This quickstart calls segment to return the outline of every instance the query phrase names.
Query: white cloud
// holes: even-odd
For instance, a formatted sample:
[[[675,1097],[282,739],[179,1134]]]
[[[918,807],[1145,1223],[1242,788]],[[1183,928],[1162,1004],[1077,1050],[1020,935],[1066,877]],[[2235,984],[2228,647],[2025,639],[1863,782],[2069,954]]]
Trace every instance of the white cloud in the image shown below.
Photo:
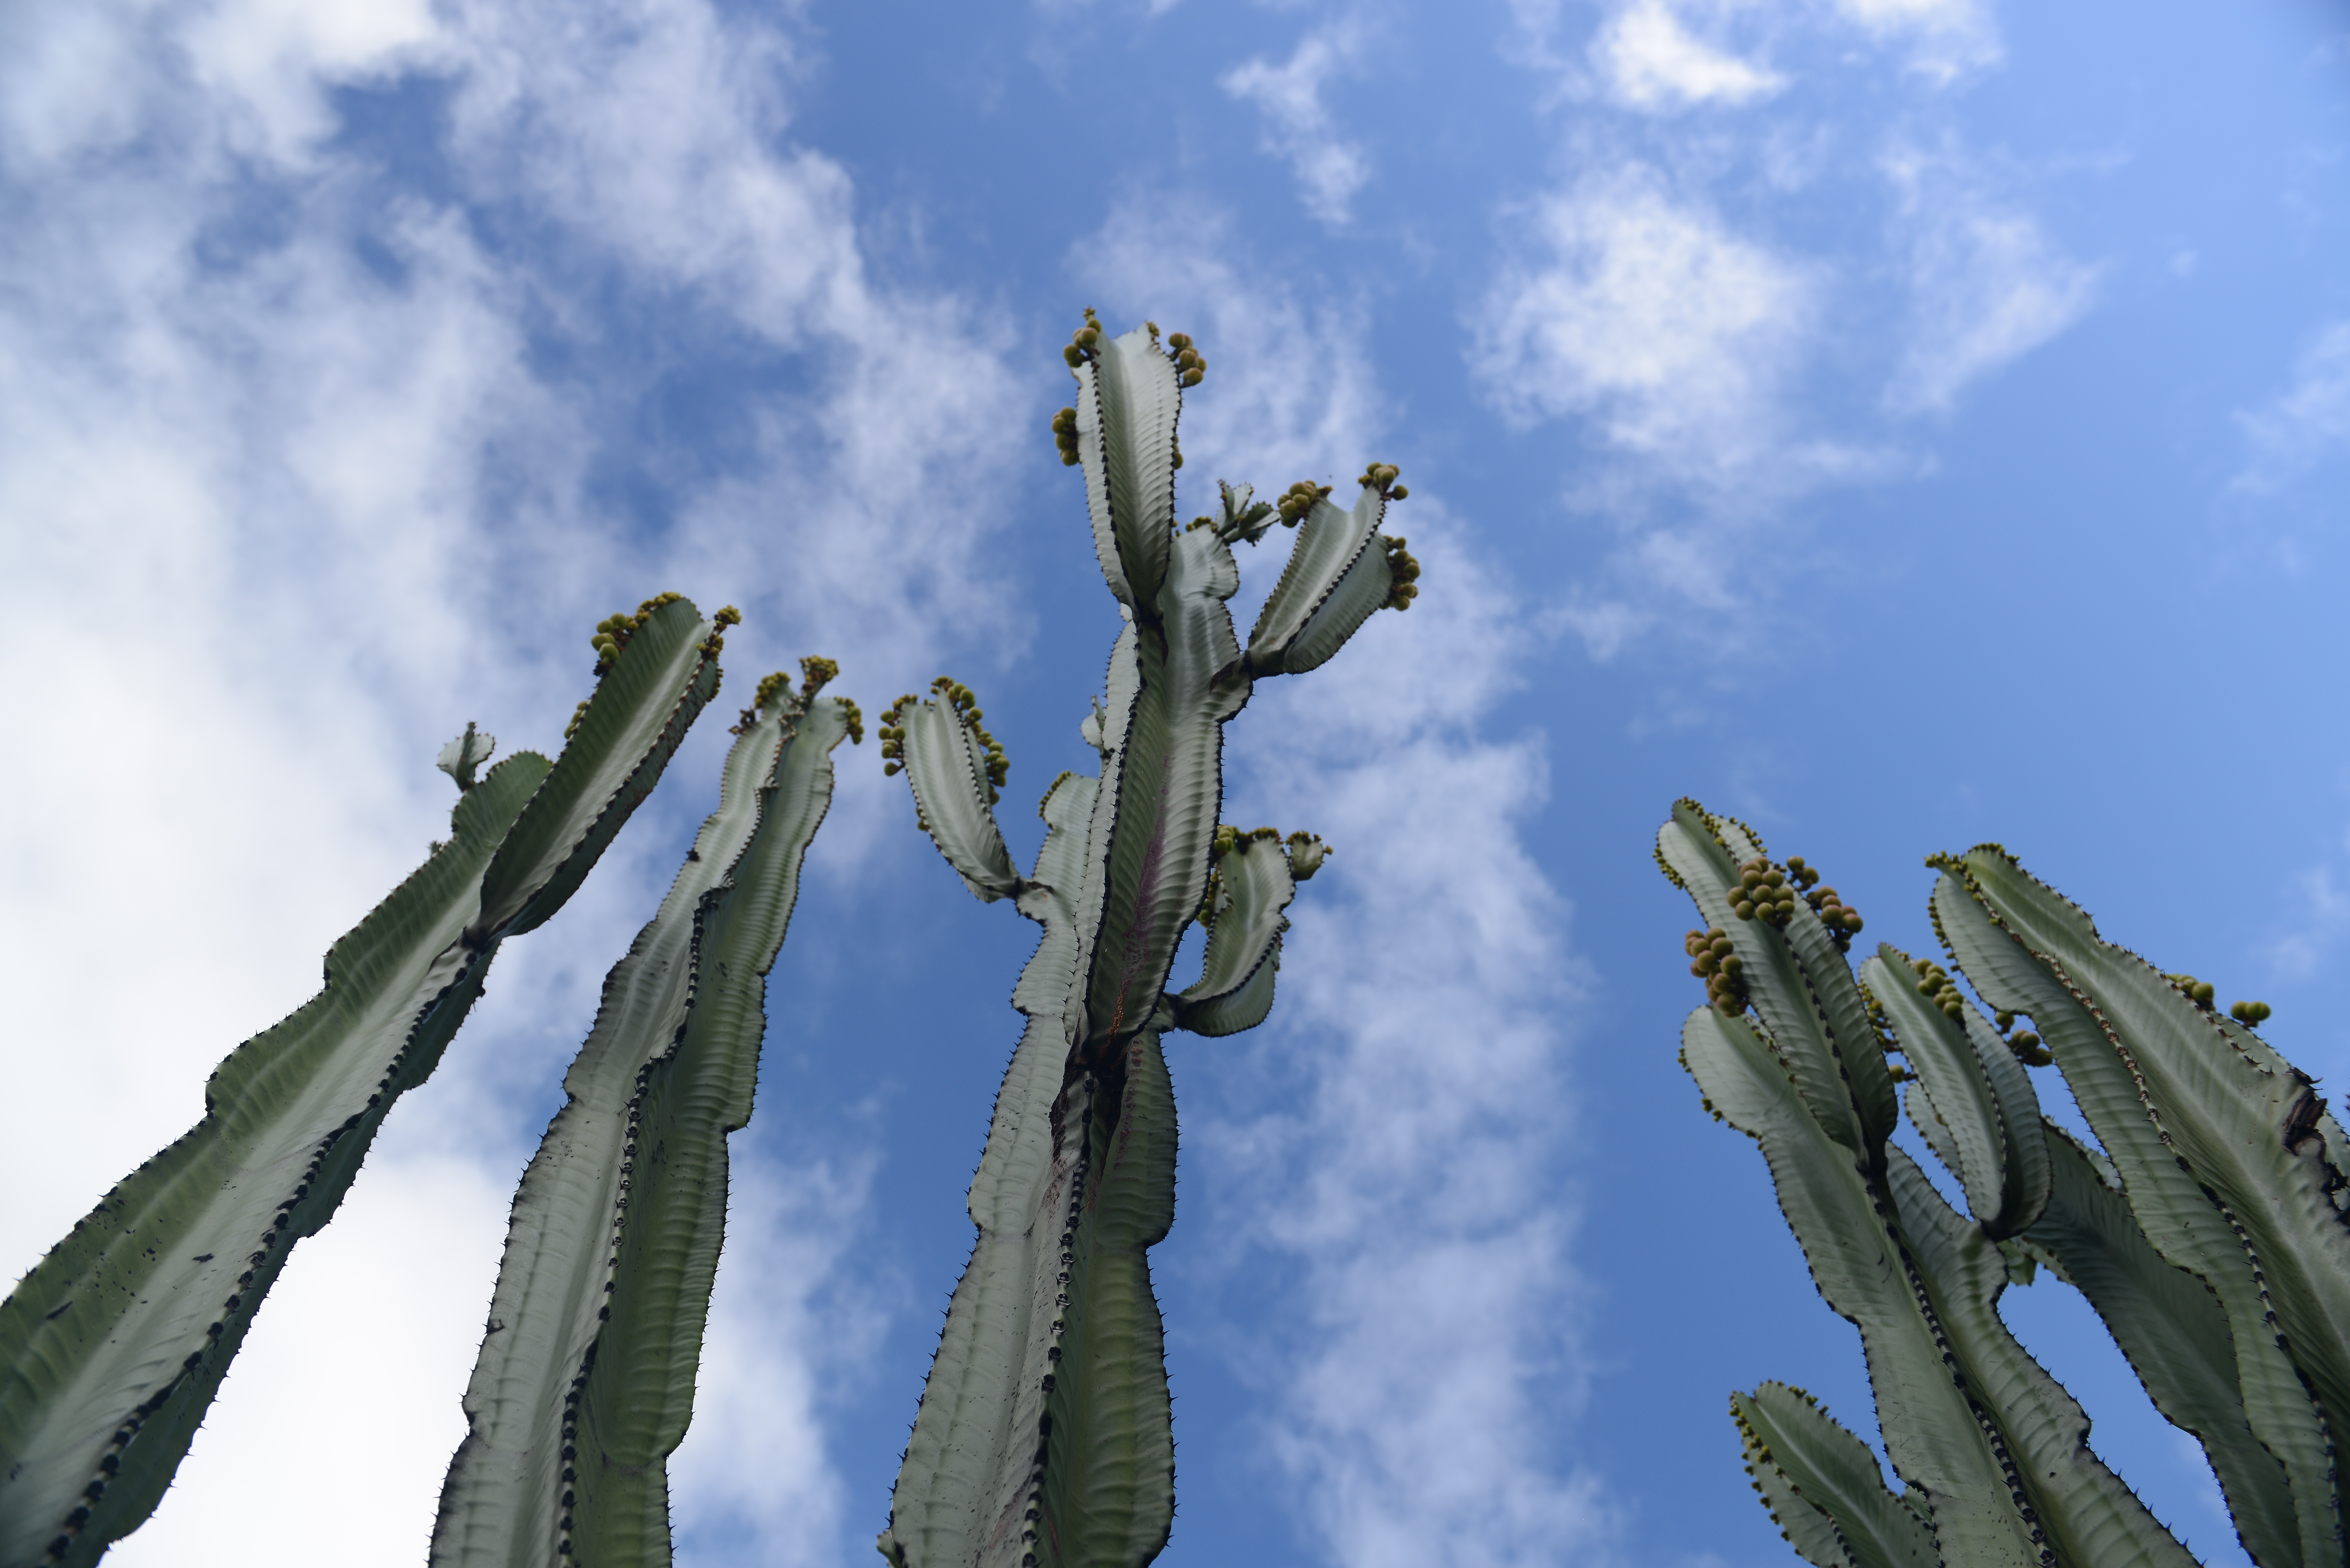
[[[1706,205],[1672,197],[1655,171],[1637,165],[1618,173],[1592,177],[1535,203],[1527,217],[1531,243],[1489,293],[1473,334],[1473,366],[1505,412],[1516,420],[1589,414],[1609,445],[1654,460],[1692,487],[1718,488],[1742,479],[1765,457],[1782,431],[1782,389],[1807,346],[1817,309],[1815,285],[1804,267],[1736,234]]]
[[[1330,80],[1353,70],[1366,39],[1363,23],[1344,16],[1303,37],[1287,62],[1276,66],[1256,57],[1226,72],[1218,82],[1227,94],[1253,103],[1264,119],[1263,148],[1291,163],[1308,213],[1323,223],[1336,225],[1347,223],[1351,200],[1371,178],[1371,164],[1362,146],[1340,134],[1323,99]]]
[[[1596,35],[1590,47],[1591,60],[1619,102],[1642,109],[1669,109],[1700,104],[1742,105],[1773,97],[1786,86],[1785,78],[1714,47],[1690,32],[1667,0],[1632,0]]]
[[[2332,323],[2314,334],[2298,357],[2289,386],[2265,407],[2238,415],[2251,456],[2232,483],[2235,490],[2255,493],[2272,493],[2297,480],[2322,462],[2350,449],[2350,321]]]
[[[1332,865],[1302,889],[1273,1021],[1261,1034],[1212,1043],[1217,1085],[1278,1080],[1294,1114],[1265,1116],[1253,1089],[1203,1085],[1183,1036],[1170,1044],[1188,1139],[1186,1225],[1226,1277],[1282,1278],[1284,1295],[1248,1344],[1219,1347],[1267,1398],[1259,1433],[1320,1556],[1356,1568],[1546,1563],[1607,1550],[1617,1524],[1609,1507],[1546,1438],[1580,1381],[1573,1209],[1556,1158],[1572,1115],[1565,1026],[1578,992],[1562,901],[1527,852],[1523,826],[1547,793],[1540,738],[1492,741],[1478,729],[1511,691],[1530,636],[1510,592],[1438,499],[1443,475],[1416,472],[1414,452],[1388,449],[1360,308],[1311,308],[1229,263],[1215,214],[1155,202],[1123,208],[1082,248],[1090,288],[1201,336],[1212,369],[1184,410],[1185,472],[1283,483],[1301,472],[1347,482],[1371,455],[1401,462],[1414,494],[1389,514],[1424,566],[1423,594],[1408,614],[1379,614],[1327,668],[1263,683],[1229,732],[1231,819],[1315,829],[1337,846]],[[1275,576],[1284,536],[1242,558],[1253,593]]]
[[[1886,393],[1887,407],[1899,413],[1946,411],[1967,387],[2053,339],[2083,317],[2094,301],[2100,269],[2067,256],[2029,213],[1999,202],[1950,159],[1930,159],[1898,151],[1886,161],[1886,171],[1899,198],[1898,234],[1906,249],[1912,316],[1907,353]]]
[[[1879,39],[1908,47],[1908,67],[1915,73],[1946,85],[1966,72],[1995,65],[2004,55],[1997,28],[1983,0],[1833,0],[1835,11]]]
[[[0,818],[0,991],[20,1053],[0,1127],[1,1244],[24,1268],[120,1175],[189,1127],[219,1056],[315,992],[319,953],[444,836],[451,794],[431,756],[469,718],[518,748],[551,748],[584,682],[588,623],[665,586],[750,611],[729,656],[735,681],[816,647],[842,657],[862,691],[898,689],[983,630],[1001,647],[1019,635],[983,566],[1006,435],[1030,414],[958,300],[894,290],[868,277],[846,174],[782,138],[791,51],[773,30],[691,0],[556,6],[253,4],[47,7],[19,16],[0,64],[0,197],[11,217],[0,280],[0,569],[15,588],[13,673],[0,711],[43,759],[9,775]],[[251,1520],[268,1519],[276,1555],[358,1564],[414,1562],[451,1449],[513,1182],[544,1121],[543,1099],[592,1015],[598,981],[671,876],[630,834],[555,927],[502,954],[492,992],[421,1101],[401,1107],[336,1226],[300,1249],[160,1514],[117,1554],[187,1568],[251,1557]],[[708,1501],[733,1546],[763,1561],[837,1559],[820,1432],[805,1397],[858,1342],[822,1298],[789,1297],[759,1348],[722,1295],[698,1432],[749,1434],[803,1456],[789,1518],[746,1491],[733,1452],[705,1441],[679,1459],[679,1491]],[[760,358],[773,385],[743,415],[753,436],[735,466],[698,479],[660,472],[666,526],[641,532],[607,509],[608,436],[636,441],[647,372],[601,342],[611,302]],[[458,118],[411,148],[434,176],[418,181],[340,145],[335,88],[448,86]],[[775,1215],[765,1256],[820,1264],[862,1210],[862,1181],[838,1177],[817,1209]],[[700,812],[723,720],[706,721],[654,811]],[[321,1386],[370,1404],[364,1458],[316,1442]],[[832,836],[879,814],[882,781],[848,769]],[[557,337],[577,376],[543,369],[537,334]],[[473,225],[488,211],[504,234],[545,236],[493,244]],[[422,1251],[446,1265],[384,1276]],[[733,1274],[763,1277],[738,1246]]]

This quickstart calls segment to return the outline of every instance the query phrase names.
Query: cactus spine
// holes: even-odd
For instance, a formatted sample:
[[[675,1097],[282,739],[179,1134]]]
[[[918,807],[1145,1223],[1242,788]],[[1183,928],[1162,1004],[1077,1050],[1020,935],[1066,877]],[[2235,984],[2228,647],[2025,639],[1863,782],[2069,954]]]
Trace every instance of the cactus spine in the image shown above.
[[[1076,405],[1053,417],[1055,446],[1084,475],[1097,554],[1126,624],[1111,652],[1106,691],[1080,728],[1099,756],[1098,774],[1064,774],[1039,805],[1049,831],[1032,875],[1016,872],[991,811],[1004,769],[967,689],[942,680],[932,700],[900,699],[879,731],[889,772],[906,772],[922,825],[968,888],[983,900],[1010,899],[1044,934],[1013,995],[1027,1023],[1005,1076],[969,1203],[979,1238],[950,1308],[879,1547],[899,1568],[1075,1568],[1149,1563],[1167,1542],[1173,1508],[1172,1434],[1159,1321],[1145,1253],[1171,1225],[1177,1125],[1160,1035],[1171,1027],[1224,1035],[1259,1023],[1270,1009],[1286,905],[1325,854],[1318,839],[1220,827],[1222,732],[1260,678],[1317,667],[1380,607],[1409,605],[1419,567],[1378,525],[1400,490],[1393,466],[1373,465],[1350,508],[1307,483],[1267,504],[1243,486],[1221,485],[1221,514],[1178,526],[1173,487],[1181,391],[1204,379],[1204,360],[1190,338],[1149,326],[1113,340],[1090,314],[1064,354],[1079,386]],[[1278,520],[1299,535],[1244,649],[1224,605],[1241,580],[1232,545],[1258,542]],[[1177,941],[1195,918],[1209,927],[1201,981],[1179,992],[1167,989]]]
[[[2250,1030],[2267,1006],[2241,1002],[2223,1018],[2209,984],[2163,972],[2099,938],[2091,920],[1993,845],[1934,860],[1933,922],[1953,961],[1993,1012],[1987,1018],[1938,963],[1883,945],[1854,972],[1839,951],[1857,925],[1778,896],[1804,868],[1774,867],[1751,831],[1682,801],[1659,836],[1659,862],[1711,922],[1688,942],[1711,1002],[1688,1021],[1682,1057],[1714,1114],[1758,1139],[1823,1297],[1860,1326],[1887,1452],[1908,1490],[1898,1499],[1877,1480],[1856,1439],[1777,1384],[1733,1400],[1756,1487],[1800,1555],[1819,1565],[2188,1563],[2188,1554],[2086,1447],[2086,1417],[1999,1323],[1996,1297],[2044,1267],[2089,1298],[2165,1417],[2199,1438],[2247,1551],[2267,1568],[2345,1563],[2331,1430],[2350,1408],[2350,1222],[2345,1222],[2345,1134],[2300,1073]],[[2085,1148],[2042,1114],[2026,1068],[2054,1061],[2104,1150]],[[1969,1212],[1953,1210],[1889,1136],[1899,1079],[1908,1116],[1927,1145],[1960,1180]]]
[[[816,695],[837,667],[811,658],[798,695],[780,673],[763,682],[723,767],[720,806],[704,823],[664,903],[608,978],[597,1021],[565,1081],[567,1096],[519,1185],[487,1332],[465,1399],[470,1428],[445,1480],[431,1560],[448,1568],[553,1568],[564,1563],[662,1565],[671,1560],[665,1460],[681,1440],[691,1416],[698,1360],[723,1236],[727,1189],[727,1135],[748,1122],[765,1020],[761,998],[795,900],[800,863],[832,797],[831,749],[862,727],[854,703]]]
[[[441,758],[461,789],[451,839],[328,952],[326,988],[297,1012],[232,1052],[208,1083],[204,1117],[187,1134],[127,1177],[15,1287],[0,1314],[0,1568],[89,1563],[152,1513],[292,1244],[328,1222],[394,1100],[428,1077],[475,998],[502,940],[539,926],[565,902],[651,786],[718,683],[717,626],[674,595],[645,605],[628,657],[606,662],[557,761],[520,753],[475,778],[490,742],[470,727]]]

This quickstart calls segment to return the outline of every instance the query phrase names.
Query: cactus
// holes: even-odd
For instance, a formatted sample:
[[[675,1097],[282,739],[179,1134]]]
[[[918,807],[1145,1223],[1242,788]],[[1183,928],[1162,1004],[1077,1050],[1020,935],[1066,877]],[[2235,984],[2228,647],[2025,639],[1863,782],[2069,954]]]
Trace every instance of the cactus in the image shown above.
[[[1418,566],[1378,527],[1399,488],[1393,466],[1373,465],[1348,509],[1309,483],[1266,504],[1244,486],[1221,485],[1221,514],[1178,527],[1172,493],[1181,391],[1204,379],[1204,360],[1188,337],[1147,327],[1112,340],[1090,313],[1065,353],[1080,395],[1052,420],[1056,448],[1083,472],[1097,556],[1126,623],[1082,735],[1099,753],[1098,774],[1063,774],[1039,804],[1048,831],[1032,874],[1017,873],[992,812],[1006,767],[969,689],[943,677],[929,700],[900,698],[879,729],[887,771],[906,773],[921,825],[969,889],[984,902],[1008,899],[1044,933],[1012,996],[1027,1023],[1004,1079],[968,1203],[979,1237],[949,1311],[879,1547],[899,1567],[1143,1564],[1165,1545],[1173,1511],[1173,1447],[1160,1324],[1145,1255],[1171,1225],[1177,1125],[1160,1036],[1169,1028],[1220,1036],[1254,1026],[1270,1010],[1287,904],[1326,852],[1317,838],[1220,826],[1222,732],[1260,679],[1320,665],[1379,607],[1409,605]],[[1277,520],[1299,536],[1244,648],[1236,641],[1226,603],[1241,580],[1232,545],[1261,540]],[[1166,989],[1178,941],[1195,919],[1208,927],[1201,980],[1178,992]]]
[[[464,1401],[471,1427],[445,1481],[431,1559],[435,1565],[667,1564],[671,1558],[665,1459],[683,1438],[723,1229],[727,1186],[726,1135],[748,1123],[764,1023],[761,997],[795,904],[801,859],[831,800],[833,747],[862,727],[854,703],[816,696],[837,666],[811,658],[798,695],[781,673],[764,680],[723,767],[720,807],[706,819],[664,903],[608,978],[597,1021],[565,1081],[567,1097],[520,1183],[484,1345]]]
[[[1935,859],[1934,928],[1990,1017],[1935,963],[1883,945],[1854,972],[1839,950],[1857,926],[1835,914],[1792,909],[1776,889],[1804,880],[1799,858],[1777,868],[1748,828],[1682,801],[1659,837],[1659,864],[1714,923],[1688,940],[1711,1002],[1689,1020],[1682,1058],[1713,1114],[1758,1139],[1823,1297],[1860,1327],[1887,1453],[1908,1491],[1898,1500],[1856,1457],[1858,1441],[1773,1384],[1733,1401],[1756,1488],[1800,1554],[1814,1564],[2185,1563],[2192,1559],[2086,1446],[2087,1417],[2000,1324],[1998,1293],[2045,1269],[2090,1300],[2162,1413],[2202,1443],[2247,1552],[2269,1568],[2345,1562],[2331,1430],[2350,1407],[2350,1225],[2345,1225],[2345,1134],[2301,1074],[2251,1031],[2268,1007],[2241,1002],[2222,1018],[2209,983],[2158,971],[2098,937],[2092,921],[1993,845]],[[1907,1078],[1906,1114],[1964,1191],[1968,1214],[1951,1208],[1890,1135],[1895,1083]],[[2043,1114],[2027,1069],[2054,1062],[2104,1150],[2085,1147]],[[1930,1532],[1933,1557],[1921,1556],[1902,1511]]]
[[[193,1128],[122,1180],[15,1287],[0,1315],[0,1568],[90,1563],[152,1512],[292,1244],[328,1222],[394,1100],[429,1075],[477,995],[499,944],[543,923],[564,903],[653,784],[718,683],[716,626],[672,594],[642,607],[628,655],[600,661],[598,685],[556,763],[525,752],[476,776],[493,743],[470,726],[440,759],[460,787],[452,838],[328,952],[323,992],[286,1020],[234,1050],[207,1084],[205,1114]]]

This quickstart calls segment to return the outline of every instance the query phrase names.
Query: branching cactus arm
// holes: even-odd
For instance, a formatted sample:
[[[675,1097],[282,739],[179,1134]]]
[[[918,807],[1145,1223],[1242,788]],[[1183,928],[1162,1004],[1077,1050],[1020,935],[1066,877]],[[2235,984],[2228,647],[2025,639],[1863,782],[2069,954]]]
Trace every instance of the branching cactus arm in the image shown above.
[[[854,704],[816,694],[834,667],[811,659],[798,696],[781,674],[763,682],[723,769],[720,807],[705,821],[667,899],[608,979],[598,1020],[566,1080],[567,1097],[519,1187],[487,1333],[465,1400],[471,1429],[445,1480],[432,1561],[447,1568],[555,1568],[566,1560],[626,1566],[669,1562],[665,1460],[684,1433],[723,1224],[729,1133],[747,1123],[764,1023],[761,995],[795,899],[801,859],[831,800],[831,748],[861,728]]]
[[[2305,1563],[2286,1470],[2259,1441],[2247,1420],[2239,1386],[2236,1346],[2221,1301],[2199,1277],[2165,1261],[2139,1229],[2126,1197],[2100,1172],[2095,1158],[2053,1122],[2046,1124],[2045,1146],[2052,1157],[2052,1199],[2024,1239],[2042,1251],[2095,1308],[2162,1415],[2199,1439],[2222,1488],[2240,1534],[2254,1560],[2263,1564]]]
[[[1066,463],[1083,466],[1097,555],[1125,623],[1112,652],[1106,691],[1082,729],[1102,761],[1097,778],[1064,776],[1043,805],[1051,829],[1034,877],[1021,884],[993,857],[993,792],[968,791],[969,824],[949,826],[920,781],[970,773],[969,744],[945,710],[960,689],[944,682],[937,701],[894,710],[884,742],[899,747],[927,827],[973,890],[1013,898],[1045,931],[1014,995],[1029,1023],[1007,1073],[970,1202],[980,1237],[951,1304],[879,1548],[901,1568],[1088,1568],[1148,1563],[1166,1542],[1172,1514],[1172,1445],[1159,1324],[1146,1255],[1171,1221],[1176,1119],[1159,1035],[1172,1025],[1216,1035],[1252,1026],[1269,1010],[1285,905],[1324,851],[1309,835],[1248,847],[1210,895],[1222,790],[1222,727],[1243,709],[1255,677],[1322,662],[1380,605],[1407,606],[1419,568],[1375,527],[1386,501],[1401,496],[1393,468],[1373,469],[1359,517],[1333,508],[1300,538],[1260,667],[1240,649],[1226,605],[1240,582],[1232,547],[1315,512],[1295,491],[1277,509],[1223,485],[1222,514],[1175,529],[1172,490],[1181,392],[1202,379],[1205,361],[1187,337],[1146,328],[1111,339],[1090,316],[1066,351],[1079,394],[1052,422]],[[1212,925],[1201,981],[1170,997],[1169,973],[1185,928],[1203,915]]]
[[[2282,1465],[2293,1493],[2302,1563],[2335,1563],[2343,1557],[2329,1407],[2303,1377],[2286,1303],[2266,1288],[2268,1248],[2237,1220],[2261,1220],[2259,1198],[2245,1214],[2214,1202],[2209,1171],[2191,1168],[2202,1139],[2170,1140],[2203,1116],[2181,1116],[2174,1083],[2154,1055],[2178,1057],[2220,1119],[2243,1119],[2251,1147],[2281,1147],[2282,1116],[2265,1125],[2235,1108],[2238,1074],[2265,1098],[2278,1082],[2228,1045],[2200,1064],[2182,1045],[2220,1026],[2189,1019],[2163,1023],[2163,1041],[2147,1049],[2142,1022],[2175,1010],[2148,986],[2137,986],[2141,1029],[2124,1034],[2085,986],[2039,960],[1988,894],[1991,877],[1974,876],[1974,860],[1984,859],[2012,903],[2032,900],[2042,933],[2070,925],[2069,942],[2097,942],[2086,915],[1983,851],[1975,851],[1963,878],[1948,867],[1934,888],[1934,923],[1975,991],[1996,1009],[2029,1015],[2121,1179],[2139,1229],[2159,1254],[2210,1284],[2228,1314],[2244,1410],[2252,1433]],[[2195,1012],[2191,1000],[2171,992],[2179,1010]],[[2109,963],[2124,971],[2137,961],[2123,957]]]
[[[1939,1568],[1933,1533],[1917,1508],[1885,1487],[1875,1456],[1803,1391],[1777,1382],[1765,1382],[1751,1395],[1732,1394],[1731,1407],[1748,1469],[1771,1513],[1798,1553],[1819,1568]]]
[[[452,840],[328,952],[326,990],[298,1012],[231,1054],[208,1085],[206,1116],[190,1133],[127,1178],[0,1303],[0,1565],[87,1564],[151,1513],[292,1243],[329,1220],[391,1103],[430,1074],[473,1002],[502,938],[543,921],[576,887],[658,774],[715,688],[718,630],[682,599],[650,601],[619,636],[598,633],[601,681],[556,764],[525,752],[488,771],[460,795]],[[450,760],[461,788],[487,750],[467,742]]]

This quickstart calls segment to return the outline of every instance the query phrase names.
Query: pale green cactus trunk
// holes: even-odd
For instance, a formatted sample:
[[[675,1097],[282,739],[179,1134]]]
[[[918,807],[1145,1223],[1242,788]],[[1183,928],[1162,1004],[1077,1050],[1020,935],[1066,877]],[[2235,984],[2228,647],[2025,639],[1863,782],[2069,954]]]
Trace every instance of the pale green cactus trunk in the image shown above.
[[[800,864],[832,796],[831,751],[846,734],[862,734],[854,703],[816,696],[831,665],[815,659],[797,699],[780,675],[764,683],[724,764],[719,808],[706,819],[664,903],[608,978],[596,1023],[564,1082],[567,1096],[520,1183],[484,1345],[464,1401],[471,1429],[450,1467],[432,1542],[432,1563],[450,1568],[555,1568],[568,1562],[605,1568],[655,1568],[671,1561],[666,1463],[690,1422],[702,1335],[724,1230],[729,1134],[748,1123],[765,1023],[762,997],[796,898]]]
[[[1798,860],[1775,867],[1743,826],[1681,802],[1659,837],[1659,861],[1710,919],[1688,943],[1714,1000],[1688,1021],[1683,1058],[1713,1112],[1758,1139],[1824,1298],[1860,1326],[1887,1453],[1908,1494],[1886,1491],[1856,1440],[1776,1384],[1733,1401],[1756,1484],[1799,1554],[1820,1565],[2187,1563],[2187,1553],[2086,1448],[2086,1417],[2005,1332],[1993,1305],[2002,1290],[2043,1266],[2089,1297],[2163,1414],[2202,1441],[2247,1551],[2264,1568],[2345,1563],[2331,1433],[2350,1406],[2350,1224],[2345,1224],[2345,1135],[2301,1075],[2187,977],[2166,975],[2098,938],[2087,916],[2030,877],[1997,846],[1944,858],[1931,905],[1937,930],[1996,1019],[1986,1019],[1936,965],[1883,946],[1853,974],[1840,952],[1846,921],[1791,896],[1809,876]],[[1907,1075],[1909,1119],[1962,1187],[1970,1214],[1954,1210],[1888,1137],[1895,1080]],[[2025,1067],[2053,1055],[2105,1151],[2085,1148],[2042,1115]],[[2241,1002],[2238,1017],[2257,1022],[2266,1007]],[[2002,1033],[2022,1014],[2038,1033]]]
[[[16,1286],[0,1310],[0,1565],[88,1564],[152,1512],[291,1246],[331,1219],[391,1104],[430,1075],[475,998],[500,942],[542,924],[561,907],[653,784],[718,683],[716,623],[673,597],[649,604],[555,762],[521,753],[473,781],[489,742],[470,729],[442,757],[462,789],[449,841],[328,953],[326,989],[287,1020],[233,1051],[208,1084],[203,1119],[111,1190]]]
[[[1068,352],[1080,396],[1054,423],[1064,454],[1083,467],[1097,556],[1127,624],[1111,653],[1106,692],[1083,727],[1101,758],[1099,775],[1064,774],[1039,806],[1049,830],[1032,876],[1018,876],[991,813],[1003,765],[966,690],[942,679],[934,701],[900,701],[882,732],[885,754],[903,762],[923,825],[967,886],[983,899],[1011,898],[1045,933],[1013,996],[1029,1023],[1005,1076],[969,1203],[979,1240],[951,1303],[879,1547],[899,1568],[1081,1568],[1149,1563],[1167,1542],[1173,1511],[1173,1446],[1161,1328],[1146,1256],[1172,1223],[1177,1125],[1159,1036],[1171,1028],[1216,1036],[1252,1027],[1267,1014],[1294,885],[1321,862],[1318,840],[1220,830],[1222,727],[1242,709],[1257,678],[1320,665],[1380,606],[1408,604],[1418,567],[1377,529],[1396,486],[1394,469],[1374,466],[1351,510],[1301,484],[1274,507],[1226,485],[1220,517],[1177,527],[1173,489],[1181,389],[1200,380],[1198,351],[1178,334],[1162,348],[1155,327],[1112,340],[1090,322]],[[1224,605],[1241,582],[1231,545],[1262,537],[1276,514],[1300,531],[1289,562],[1243,649]],[[1201,980],[1177,993],[1168,976],[1186,926],[1210,922]]]

